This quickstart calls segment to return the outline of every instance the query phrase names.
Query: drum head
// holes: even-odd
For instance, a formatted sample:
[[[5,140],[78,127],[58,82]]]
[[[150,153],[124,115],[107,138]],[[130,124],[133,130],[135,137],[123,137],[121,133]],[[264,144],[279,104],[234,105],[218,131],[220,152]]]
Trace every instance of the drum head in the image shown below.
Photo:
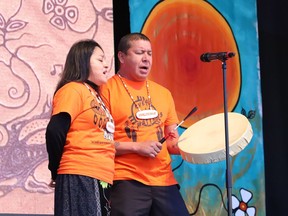
[[[187,161],[192,163],[199,164],[214,163],[225,159],[226,155],[225,142],[225,128],[224,113],[220,113],[205,118],[197,122],[184,131],[179,138],[178,144],[182,158]],[[228,123],[229,145],[229,150],[230,156],[234,156],[246,147],[250,141],[253,135],[253,131],[250,123],[244,115],[237,113],[228,112]]]

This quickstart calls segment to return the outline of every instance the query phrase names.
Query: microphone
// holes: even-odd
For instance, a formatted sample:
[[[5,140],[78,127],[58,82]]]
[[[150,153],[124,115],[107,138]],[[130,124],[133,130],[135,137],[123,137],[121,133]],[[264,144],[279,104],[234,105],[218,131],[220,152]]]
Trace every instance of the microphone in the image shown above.
[[[209,62],[213,60],[219,60],[223,61],[229,59],[227,58],[231,58],[235,56],[235,53],[231,52],[218,52],[216,53],[205,53],[200,56],[200,60],[204,62]]]

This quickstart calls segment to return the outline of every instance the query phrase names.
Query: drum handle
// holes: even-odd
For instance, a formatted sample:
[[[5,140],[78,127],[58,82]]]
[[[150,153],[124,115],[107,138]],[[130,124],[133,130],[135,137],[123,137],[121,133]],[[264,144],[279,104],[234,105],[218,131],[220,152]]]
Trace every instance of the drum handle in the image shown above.
[[[172,130],[175,130],[184,123],[187,118],[191,116],[191,115],[197,111],[197,107],[194,107],[184,119]],[[162,144],[164,143],[169,136],[169,133],[168,135],[162,138],[159,142]]]

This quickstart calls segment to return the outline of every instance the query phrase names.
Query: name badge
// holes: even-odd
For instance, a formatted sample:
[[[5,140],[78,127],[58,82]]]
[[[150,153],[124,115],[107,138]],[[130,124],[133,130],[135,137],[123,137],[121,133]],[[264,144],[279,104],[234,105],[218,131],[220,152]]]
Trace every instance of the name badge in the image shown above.
[[[158,112],[155,110],[141,110],[143,111],[139,111],[136,113],[136,117],[139,119],[152,119],[157,117],[158,116]]]
[[[108,121],[106,124],[106,128],[108,132],[113,133],[115,132],[115,126],[112,122]]]

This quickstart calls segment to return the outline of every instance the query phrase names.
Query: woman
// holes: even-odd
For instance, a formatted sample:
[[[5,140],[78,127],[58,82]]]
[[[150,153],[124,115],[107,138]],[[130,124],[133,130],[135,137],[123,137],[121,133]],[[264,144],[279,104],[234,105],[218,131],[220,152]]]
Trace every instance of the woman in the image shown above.
[[[98,43],[92,40],[82,40],[74,44],[71,48],[67,56],[62,76],[56,88],[53,100],[52,116],[46,130],[46,143],[49,159],[49,163],[48,167],[52,175],[52,180],[55,184],[54,214],[63,216],[68,215],[110,215],[109,195],[107,185],[112,184],[114,172],[114,161],[115,151],[113,139],[114,127],[114,123],[112,117],[99,96],[99,86],[107,82],[108,78],[108,67],[105,57],[104,51]]]

